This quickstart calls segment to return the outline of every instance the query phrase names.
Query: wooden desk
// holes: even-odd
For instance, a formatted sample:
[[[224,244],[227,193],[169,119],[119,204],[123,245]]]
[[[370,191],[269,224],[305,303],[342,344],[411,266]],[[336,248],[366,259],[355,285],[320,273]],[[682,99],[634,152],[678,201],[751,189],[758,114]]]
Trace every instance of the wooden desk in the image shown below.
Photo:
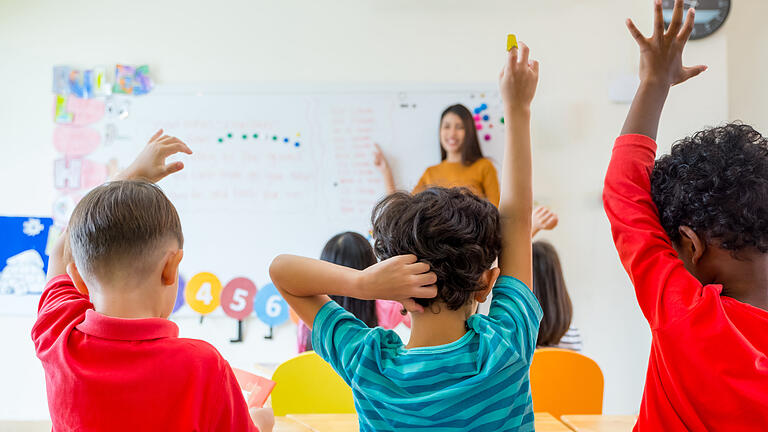
[[[358,418],[356,414],[297,414],[293,415],[289,414],[287,417],[307,427],[309,431],[316,432],[359,432],[359,427]]]
[[[571,432],[571,430],[560,421],[555,418],[555,417],[548,413],[534,413],[535,419],[535,430],[538,432]]]
[[[313,430],[308,427],[294,420],[287,417],[282,417],[278,416],[280,417],[275,417],[275,426],[272,432],[310,432]]]
[[[626,432],[631,431],[635,424],[637,419],[637,415],[562,415],[561,421],[574,431],[583,432]]]
[[[298,414],[296,415],[288,415],[287,418],[295,421],[307,427],[307,431],[316,432],[359,432],[358,418],[356,414]],[[537,432],[571,432],[571,430],[551,415],[547,413],[535,413],[535,428]],[[280,429],[276,427],[274,432],[293,432],[293,430],[287,429]]]

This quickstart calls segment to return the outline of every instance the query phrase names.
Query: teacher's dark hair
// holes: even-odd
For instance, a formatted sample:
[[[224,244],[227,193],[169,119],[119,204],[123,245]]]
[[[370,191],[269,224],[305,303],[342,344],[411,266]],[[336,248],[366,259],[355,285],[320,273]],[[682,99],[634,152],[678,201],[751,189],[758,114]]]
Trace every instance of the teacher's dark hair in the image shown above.
[[[537,346],[553,346],[558,344],[570,327],[573,309],[571,300],[567,291],[558,255],[555,249],[549,242],[537,241],[532,244],[533,272],[533,290],[543,310],[543,316],[540,324],[538,337]]]
[[[468,108],[460,104],[456,104],[445,109],[441,115],[439,127],[442,127],[442,122],[444,118],[448,113],[452,113],[460,117],[464,125],[465,135],[461,148],[462,163],[468,167],[478,160],[484,157],[480,147],[474,120],[472,114]],[[439,143],[441,154],[441,160],[445,160],[447,155],[441,144]]]

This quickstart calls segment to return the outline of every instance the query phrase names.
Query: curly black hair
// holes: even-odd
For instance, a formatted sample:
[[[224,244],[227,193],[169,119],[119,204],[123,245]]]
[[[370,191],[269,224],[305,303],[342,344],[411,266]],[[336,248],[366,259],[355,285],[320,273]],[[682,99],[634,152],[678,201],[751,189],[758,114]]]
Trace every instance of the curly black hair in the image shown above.
[[[421,262],[428,263],[437,277],[438,296],[432,299],[416,299],[417,303],[426,307],[438,300],[444,302],[450,310],[457,310],[469,302],[475,292],[483,288],[480,281],[483,272],[489,269],[501,250],[501,240],[498,209],[488,201],[478,197],[465,188],[447,188],[433,187],[414,195],[402,192],[393,193],[378,203],[372,214],[372,221],[375,253],[382,260],[398,255],[415,254]]]
[[[708,242],[716,242],[721,247],[734,253],[751,247],[763,253],[768,252],[768,141],[758,132],[750,126],[738,122],[700,131],[673,144],[670,154],[657,159],[651,175],[651,190],[653,200],[659,211],[662,226],[672,241],[676,243],[680,241],[679,226],[688,226]]]

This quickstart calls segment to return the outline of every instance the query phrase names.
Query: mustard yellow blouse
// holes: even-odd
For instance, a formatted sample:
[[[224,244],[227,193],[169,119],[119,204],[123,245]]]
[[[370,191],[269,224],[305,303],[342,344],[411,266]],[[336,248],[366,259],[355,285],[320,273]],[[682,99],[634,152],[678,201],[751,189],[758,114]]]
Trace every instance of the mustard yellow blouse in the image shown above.
[[[437,165],[427,168],[412,193],[418,193],[431,186],[448,187],[466,187],[478,196],[486,199],[498,207],[500,197],[499,184],[497,172],[491,161],[485,158],[481,158],[468,167],[459,162],[448,162],[444,161]]]

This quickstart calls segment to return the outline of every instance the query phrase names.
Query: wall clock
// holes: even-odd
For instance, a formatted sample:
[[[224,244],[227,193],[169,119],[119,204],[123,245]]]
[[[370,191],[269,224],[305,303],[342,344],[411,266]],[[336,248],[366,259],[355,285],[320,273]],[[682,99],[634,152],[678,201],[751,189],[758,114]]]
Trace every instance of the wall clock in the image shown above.
[[[700,39],[708,36],[712,34],[722,26],[729,14],[731,5],[731,0],[684,0],[684,10],[687,11],[691,7],[695,8],[696,12],[694,24],[694,29],[690,39]],[[674,0],[662,0],[662,4],[665,26],[668,26],[671,20],[673,12]]]

